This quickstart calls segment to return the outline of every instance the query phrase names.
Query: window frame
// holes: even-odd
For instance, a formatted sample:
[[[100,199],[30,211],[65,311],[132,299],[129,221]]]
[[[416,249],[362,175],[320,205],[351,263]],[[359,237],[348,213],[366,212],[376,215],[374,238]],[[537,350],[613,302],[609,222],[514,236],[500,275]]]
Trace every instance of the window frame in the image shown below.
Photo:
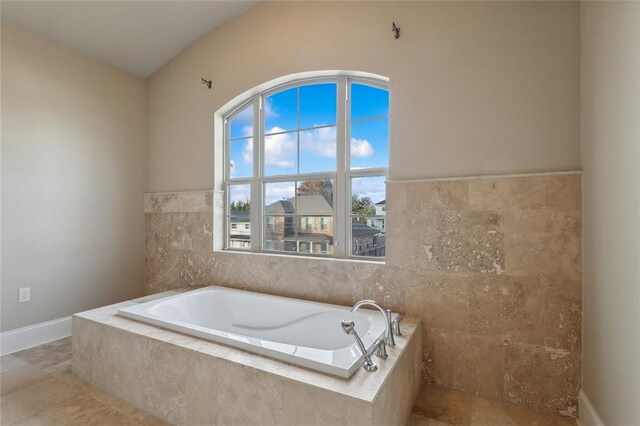
[[[222,116],[223,131],[221,136],[223,160],[222,169],[222,188],[224,192],[224,215],[222,251],[245,252],[320,258],[331,258],[372,261],[384,263],[386,257],[352,255],[352,216],[351,203],[353,178],[383,176],[387,182],[389,166],[363,169],[351,169],[351,88],[351,84],[361,84],[384,90],[389,91],[389,84],[387,79],[364,76],[338,74],[294,79],[253,94]],[[336,168],[334,172],[315,172],[265,176],[264,163],[265,135],[263,111],[266,98],[277,93],[293,88],[322,83],[333,83],[337,85],[336,104]],[[297,218],[319,216],[332,217],[333,227],[333,253],[310,253],[269,250],[265,248],[264,234],[265,218],[279,216],[265,214],[264,196],[266,183],[279,182],[295,182],[295,192],[299,182],[305,180],[322,180],[333,179],[333,215],[319,214],[300,215],[297,211],[291,216]],[[230,121],[250,104],[253,108],[253,173],[252,177],[230,178]],[[250,188],[250,222],[251,226],[250,245],[249,250],[230,247],[230,186],[248,184]],[[335,126],[331,125],[308,128],[299,128],[299,114],[297,128],[283,133],[297,132],[297,149],[296,168],[300,171],[300,152],[299,133],[308,130]],[[352,121],[356,123],[385,118],[390,119],[390,104],[387,116],[370,117]],[[390,135],[387,135],[388,150],[391,144]],[[295,227],[299,227],[299,220],[295,219]]]

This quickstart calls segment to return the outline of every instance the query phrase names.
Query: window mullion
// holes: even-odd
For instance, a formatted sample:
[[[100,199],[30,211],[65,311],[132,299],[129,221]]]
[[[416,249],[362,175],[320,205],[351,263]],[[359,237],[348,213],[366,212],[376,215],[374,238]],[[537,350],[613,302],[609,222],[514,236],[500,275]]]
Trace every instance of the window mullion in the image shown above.
[[[334,248],[336,257],[346,257],[348,254],[348,220],[347,209],[349,208],[347,187],[348,183],[348,177],[347,173],[348,163],[348,110],[348,86],[346,77],[339,77],[337,83],[338,88],[337,103],[337,154],[335,194],[336,202],[334,210]]]
[[[250,238],[251,242],[250,250],[256,252],[260,251],[262,247],[262,193],[261,182],[263,146],[262,102],[261,95],[256,95],[253,100],[254,114],[253,137],[253,178],[251,182],[251,207],[250,212],[251,234]]]

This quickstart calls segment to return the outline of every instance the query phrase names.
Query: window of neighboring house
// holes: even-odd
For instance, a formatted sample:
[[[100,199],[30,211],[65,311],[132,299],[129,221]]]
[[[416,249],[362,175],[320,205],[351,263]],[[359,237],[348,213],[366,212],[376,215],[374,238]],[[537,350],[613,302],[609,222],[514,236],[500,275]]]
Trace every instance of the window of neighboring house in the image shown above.
[[[275,218],[270,216],[268,217],[266,217],[265,222],[266,226],[266,230],[271,231],[273,231],[275,228]],[[267,244],[265,244],[265,248],[267,248]],[[270,248],[271,250],[274,248]],[[272,246],[271,243],[270,246]]]
[[[376,204],[386,201],[386,179],[388,167],[389,92],[385,81],[341,76],[294,81],[254,96],[243,103],[225,118],[225,173],[227,229],[226,249],[235,249],[239,246],[231,243],[240,236],[234,220],[250,221],[241,233],[251,251],[302,253],[339,257],[361,256],[360,243],[354,244],[356,237],[366,238],[385,231],[384,209],[376,209]],[[377,258],[384,257],[384,246],[373,245],[370,251]]]

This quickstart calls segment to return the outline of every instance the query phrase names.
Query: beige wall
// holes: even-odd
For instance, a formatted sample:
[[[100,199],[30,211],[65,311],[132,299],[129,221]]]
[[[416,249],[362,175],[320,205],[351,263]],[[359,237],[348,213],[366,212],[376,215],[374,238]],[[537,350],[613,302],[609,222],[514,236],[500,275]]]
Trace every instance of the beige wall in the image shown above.
[[[640,137],[640,2],[585,2],[582,6],[582,158],[584,173],[584,306],[583,389],[606,425],[631,425],[640,422],[640,330],[640,236],[639,231],[640,203],[639,195]]]
[[[134,297],[142,292],[143,270],[143,202],[146,126],[144,81],[8,25],[2,22],[2,265],[2,330],[9,330],[69,315],[75,312]],[[31,303],[18,304],[19,287],[31,287]]]
[[[569,170],[579,169],[579,4],[570,2],[322,2],[266,2],[215,30],[193,44],[148,79],[148,164],[147,187],[148,192],[208,189],[213,187],[213,113],[228,101],[258,84],[295,72],[334,69],[367,71],[390,77],[391,94],[391,121],[390,176],[394,179]],[[393,19],[403,28],[400,40],[393,39],[390,26]],[[214,89],[210,91],[200,84],[200,76],[214,80]]]

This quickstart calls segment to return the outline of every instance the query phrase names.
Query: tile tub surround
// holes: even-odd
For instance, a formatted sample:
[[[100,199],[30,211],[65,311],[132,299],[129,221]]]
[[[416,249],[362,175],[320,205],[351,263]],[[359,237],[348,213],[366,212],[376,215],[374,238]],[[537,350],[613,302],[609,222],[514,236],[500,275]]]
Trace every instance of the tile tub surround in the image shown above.
[[[403,336],[397,338],[396,346],[389,349],[389,356],[385,361],[374,357],[379,369],[372,373],[360,369],[348,380],[330,376],[222,345],[141,323],[117,316],[117,309],[137,302],[129,301],[78,314],[73,317],[73,372],[82,380],[170,423],[180,425],[213,424],[298,425],[303,424],[326,425],[376,425],[405,424],[408,420],[415,397],[421,385],[421,348],[422,328],[420,320],[406,318],[403,324]]]
[[[397,311],[423,320],[423,382],[447,389],[521,405],[544,412],[576,415],[580,379],[581,327],[581,174],[576,172],[482,178],[471,178],[389,183],[387,203],[388,230],[386,264],[310,259],[213,251],[213,236],[223,228],[218,204],[224,194],[212,191],[147,194],[145,198],[145,285],[147,293],[212,284],[329,303],[348,305],[365,298],[375,299]]]

